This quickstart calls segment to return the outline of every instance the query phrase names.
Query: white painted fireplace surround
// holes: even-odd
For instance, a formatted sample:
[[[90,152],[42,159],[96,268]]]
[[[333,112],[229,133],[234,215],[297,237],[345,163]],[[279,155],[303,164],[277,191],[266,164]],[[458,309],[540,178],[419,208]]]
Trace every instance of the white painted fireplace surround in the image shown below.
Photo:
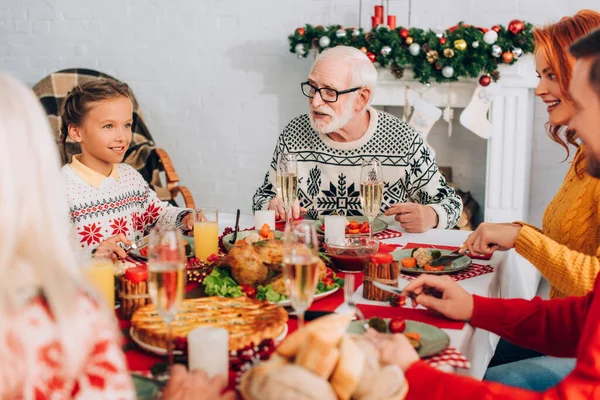
[[[487,157],[485,191],[484,220],[488,222],[506,222],[527,219],[529,210],[530,176],[532,149],[534,87],[537,83],[533,58],[528,55],[522,57],[512,66],[500,66],[499,90],[490,107],[489,118],[493,126],[493,133],[487,144]],[[398,80],[387,70],[380,69],[378,85],[373,102],[374,106],[404,106],[406,98],[411,102],[419,97],[441,108],[446,108],[450,96],[451,108],[465,108],[470,101],[474,91],[478,84],[477,80],[462,80],[446,84],[433,84],[428,88],[414,80],[410,70],[406,70],[402,80]],[[457,122],[460,114],[456,109],[454,118]],[[435,148],[437,154],[445,150]]]

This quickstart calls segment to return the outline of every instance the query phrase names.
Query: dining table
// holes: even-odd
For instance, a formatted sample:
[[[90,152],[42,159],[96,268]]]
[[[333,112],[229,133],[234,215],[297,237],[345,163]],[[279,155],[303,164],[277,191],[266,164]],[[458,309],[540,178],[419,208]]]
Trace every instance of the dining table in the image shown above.
[[[496,252],[487,260],[474,260],[474,266],[478,273],[456,281],[468,292],[475,295],[496,298],[518,298],[531,299],[536,295],[542,275],[531,265],[523,262],[514,250],[500,252]],[[485,330],[473,327],[467,323],[442,322],[440,328],[450,337],[450,346],[455,349],[469,361],[468,368],[459,368],[447,367],[442,369],[482,380],[500,337]],[[471,232],[456,230],[434,229],[418,234],[405,232],[392,217],[379,217],[388,224],[389,232],[397,232],[393,237],[381,239],[380,243],[399,248],[429,247],[445,249],[457,249],[466,239]],[[362,283],[360,278],[356,284],[355,291],[352,298],[361,310],[367,310],[387,316],[397,314],[401,316],[408,315],[407,319],[415,315],[408,298],[405,307],[392,307],[389,303],[375,302],[364,299],[362,295]],[[140,372],[147,371],[157,362],[164,362],[166,358],[147,353],[130,343],[125,350],[126,357],[130,371]],[[310,310],[317,310],[341,312],[346,311],[343,296],[343,290],[338,290],[335,294],[313,302]],[[218,222],[220,232],[235,226],[236,218],[235,213],[220,213]],[[239,222],[240,230],[254,227],[254,216],[241,214]],[[399,289],[405,287],[411,279],[408,275],[401,275],[398,284]],[[291,317],[288,321],[288,334],[297,329],[297,320]],[[125,334],[129,326],[127,321],[119,321],[120,326]],[[188,285],[188,292],[193,294],[198,284]],[[431,317],[425,316],[424,323]],[[417,312],[423,308],[418,305]],[[417,315],[424,315],[425,310]]]

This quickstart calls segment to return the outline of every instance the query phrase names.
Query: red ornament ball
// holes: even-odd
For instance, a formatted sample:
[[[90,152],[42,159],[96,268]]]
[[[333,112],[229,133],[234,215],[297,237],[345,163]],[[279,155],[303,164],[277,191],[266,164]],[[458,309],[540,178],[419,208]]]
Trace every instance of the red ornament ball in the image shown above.
[[[508,26],[508,30],[515,35],[516,35],[523,31],[525,27],[523,21],[519,20],[512,20],[509,24]]]
[[[368,51],[367,56],[371,61],[372,62],[374,63],[376,59],[376,55],[374,53],[370,52],[369,53]]]
[[[480,85],[485,87],[489,85],[491,83],[491,79],[489,76],[485,75],[480,77],[479,82]]]
[[[491,28],[491,29],[498,33],[499,33],[501,29],[500,26],[496,25]]]
[[[301,36],[303,36],[305,33],[305,29],[303,28],[298,28],[296,29],[296,33],[297,33]]]
[[[399,33],[400,37],[404,39],[406,39],[409,35],[409,31],[406,29],[401,29]]]
[[[447,39],[445,37],[441,37],[440,39],[439,37],[439,42],[441,45],[445,45],[447,43]]]

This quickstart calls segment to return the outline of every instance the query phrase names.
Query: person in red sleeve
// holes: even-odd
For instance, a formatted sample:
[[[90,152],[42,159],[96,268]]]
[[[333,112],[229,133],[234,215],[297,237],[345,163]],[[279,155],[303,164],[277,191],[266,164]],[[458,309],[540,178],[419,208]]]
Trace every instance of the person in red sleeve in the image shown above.
[[[468,321],[472,326],[490,331],[517,345],[556,357],[576,357],[575,369],[556,385],[543,392],[536,392],[491,382],[482,382],[470,378],[442,372],[421,361],[404,335],[383,335],[374,340],[381,352],[384,362],[392,362],[400,366],[405,373],[410,388],[407,399],[446,399],[451,392],[451,398],[470,399],[600,399],[600,296],[600,273],[592,291],[586,296],[544,301],[538,298],[532,300],[514,299],[492,299],[469,294],[457,283],[448,277],[442,277],[423,275],[409,284],[405,290],[405,294],[414,297],[413,306],[420,305],[440,313],[451,319]],[[569,124],[586,144],[587,170],[593,177],[600,178],[600,73],[600,30],[596,30],[570,47],[570,51],[578,60],[575,67],[569,93],[575,103],[575,115]],[[494,243],[489,246],[508,247],[509,243]],[[527,372],[535,378],[536,370]],[[428,294],[437,292],[435,296]]]

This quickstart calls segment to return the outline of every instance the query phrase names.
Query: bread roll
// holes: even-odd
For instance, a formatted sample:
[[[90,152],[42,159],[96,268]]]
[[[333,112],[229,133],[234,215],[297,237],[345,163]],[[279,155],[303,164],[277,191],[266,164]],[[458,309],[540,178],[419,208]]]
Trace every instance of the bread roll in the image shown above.
[[[336,396],[332,388],[326,380],[297,365],[288,364],[271,371],[266,375],[260,377],[260,385],[250,384],[250,392],[242,391],[243,396],[247,400],[336,400]]]
[[[361,336],[356,336],[352,338],[365,356],[363,372],[358,386],[354,393],[354,398],[361,398],[371,392],[373,384],[374,378],[381,368],[379,360],[379,351],[371,341]]]
[[[242,376],[240,383],[240,391],[244,396],[248,400],[252,399],[251,394],[254,392],[259,393],[262,385],[266,378],[272,371],[277,370],[287,364],[287,360],[275,354],[273,354],[269,361],[260,363],[252,368]]]
[[[333,338],[322,332],[310,332],[298,352],[295,359],[295,363],[300,366],[305,368],[326,380],[330,377],[337,363],[340,356],[340,350],[337,349],[338,338]]]
[[[314,332],[320,332],[324,334],[324,337],[329,337],[333,345],[337,344],[347,329],[352,319],[352,314],[339,314],[335,313],[317,319],[309,323],[302,329],[296,331],[290,335],[276,348],[276,352],[280,355],[289,359],[293,359],[298,352],[301,346],[306,340],[309,333]]]
[[[341,342],[340,351],[340,359],[330,379],[330,382],[339,399],[344,400],[349,400],[352,396],[357,388],[364,370],[365,362],[365,355],[355,342],[349,336],[344,336]]]

